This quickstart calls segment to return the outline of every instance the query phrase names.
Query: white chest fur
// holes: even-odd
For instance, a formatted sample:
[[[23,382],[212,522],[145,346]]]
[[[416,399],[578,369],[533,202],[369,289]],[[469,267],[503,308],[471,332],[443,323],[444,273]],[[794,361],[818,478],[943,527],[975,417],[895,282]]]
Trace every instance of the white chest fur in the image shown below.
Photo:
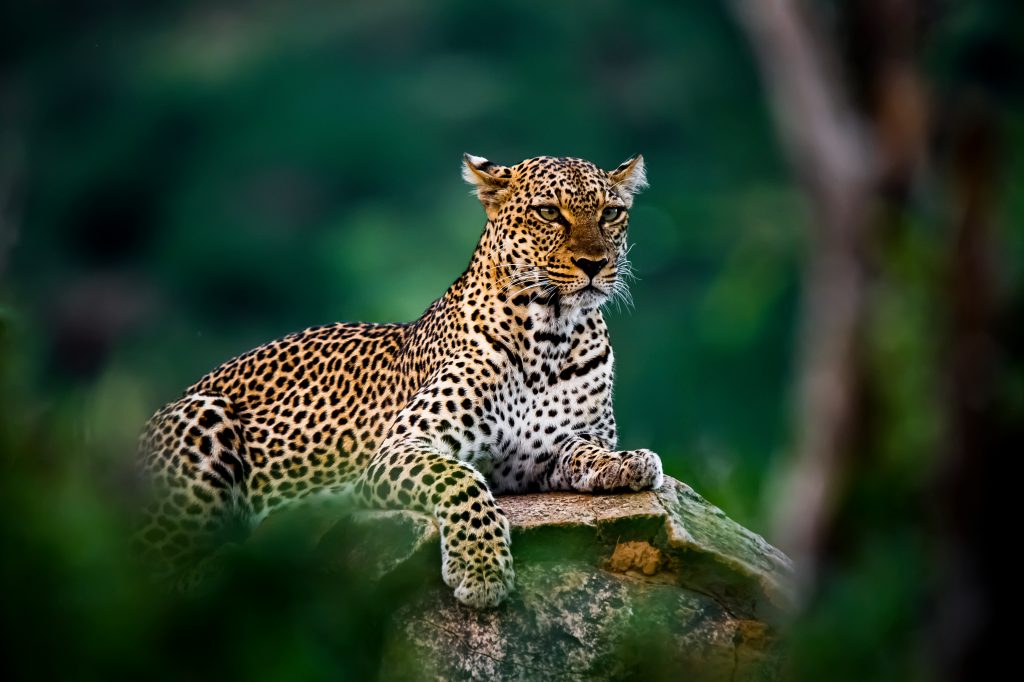
[[[550,468],[561,444],[571,436],[592,434],[606,440],[614,428],[610,405],[613,365],[613,357],[603,320],[595,313],[581,312],[574,315],[553,316],[547,308],[532,312],[519,349],[521,367],[511,367],[496,390],[492,424],[494,430],[486,449],[473,458],[475,466],[486,474],[497,491],[520,492],[526,490]]]

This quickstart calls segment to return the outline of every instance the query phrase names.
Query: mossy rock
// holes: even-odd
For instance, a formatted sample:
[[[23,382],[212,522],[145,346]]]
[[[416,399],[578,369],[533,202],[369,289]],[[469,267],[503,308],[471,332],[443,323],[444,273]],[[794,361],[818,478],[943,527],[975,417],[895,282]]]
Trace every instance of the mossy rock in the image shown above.
[[[338,561],[371,574],[393,610],[379,670],[381,680],[657,679],[738,681],[779,679],[780,661],[778,629],[791,605],[792,566],[788,558],[757,535],[734,522],[684,484],[668,477],[659,491],[603,495],[552,493],[500,497],[499,502],[512,523],[517,586],[508,600],[496,609],[477,612],[458,603],[440,579],[438,531],[431,517],[409,512],[356,512],[345,523],[329,523],[318,544],[327,565]]]

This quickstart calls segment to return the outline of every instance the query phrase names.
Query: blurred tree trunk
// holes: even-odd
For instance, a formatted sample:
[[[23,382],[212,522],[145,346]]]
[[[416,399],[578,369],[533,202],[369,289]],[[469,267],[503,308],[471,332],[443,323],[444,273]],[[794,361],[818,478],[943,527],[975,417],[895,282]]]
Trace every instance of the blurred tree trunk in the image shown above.
[[[17,234],[19,200],[18,193],[24,159],[23,127],[21,123],[20,99],[9,81],[14,79],[0,68],[0,282],[1,284],[8,268],[10,252],[14,244]]]
[[[999,455],[1015,447],[997,418],[996,377],[1000,364],[996,338],[995,259],[993,235],[999,137],[995,115],[987,102],[976,94],[958,107],[952,126],[950,184],[952,189],[953,231],[946,291],[950,305],[946,354],[949,436],[936,496],[947,503],[939,509],[936,520],[939,537],[942,598],[933,631],[936,673],[946,680],[970,680],[996,659],[994,608],[1001,599],[997,585],[991,580],[1003,558],[999,541],[992,527],[995,506],[1002,499],[996,488]]]
[[[881,331],[872,323],[878,291],[907,286],[891,271],[893,245],[903,240],[913,185],[921,179],[934,124],[916,55],[924,12],[913,0],[859,0],[839,5],[837,36],[823,34],[807,12],[813,5],[784,0],[734,0],[735,11],[753,46],[774,109],[779,132],[813,211],[814,228],[807,253],[798,369],[799,400],[797,449],[777,517],[777,537],[802,568],[804,598],[811,601],[837,546],[852,539],[839,519],[852,489],[881,451],[903,413],[882,410],[876,400],[896,378],[882,375],[871,362],[872,343]],[[935,358],[918,358],[944,394],[931,409],[941,423],[937,437],[945,443],[916,454],[924,469],[920,478],[933,482],[919,493],[935,524],[929,529],[937,554],[937,584],[932,585],[935,613],[927,655],[930,673],[943,680],[972,679],[994,661],[995,610],[1000,598],[991,579],[999,562],[990,504],[997,504],[998,453],[1015,447],[1011,427],[1000,421],[996,375],[1009,362],[999,346],[994,231],[999,149],[998,116],[980,93],[957,92],[947,126],[951,152],[948,164],[932,164],[930,176],[951,181],[952,236],[940,258],[945,275],[926,284],[929,304],[940,321]],[[937,6],[922,2],[933,16]]]
[[[841,41],[818,31],[803,7],[786,0],[737,0],[734,6],[754,48],[773,107],[780,134],[811,207],[813,229],[806,258],[798,376],[799,401],[797,451],[776,521],[777,538],[801,565],[805,596],[812,590],[832,532],[832,527],[849,470],[866,444],[869,417],[865,412],[866,385],[864,347],[873,264],[868,260],[879,229],[883,192],[902,202],[921,155],[926,117],[923,92],[912,61],[913,7],[910,1],[859,2],[861,20],[849,22],[850,44],[877,46],[872,58],[850,65],[840,53],[825,48]],[[845,88],[844,83],[858,83],[860,88]]]

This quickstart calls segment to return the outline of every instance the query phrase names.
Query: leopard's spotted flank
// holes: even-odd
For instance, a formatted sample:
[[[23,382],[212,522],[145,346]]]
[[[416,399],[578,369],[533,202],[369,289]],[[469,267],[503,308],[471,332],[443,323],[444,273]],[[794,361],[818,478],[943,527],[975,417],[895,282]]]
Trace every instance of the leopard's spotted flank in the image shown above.
[[[467,270],[418,320],[405,324],[335,324],[308,329],[255,349],[218,367],[153,416],[142,438],[142,463],[161,491],[139,535],[146,547],[168,566],[180,566],[209,551],[220,530],[231,520],[253,525],[277,508],[316,495],[351,492],[373,507],[414,509],[434,515],[442,533],[442,575],[460,601],[478,608],[498,604],[514,585],[508,522],[492,494],[533,490],[595,491],[659,487],[663,478],[660,459],[648,449],[618,451],[612,404],[612,352],[600,306],[623,289],[629,208],[645,181],[642,157],[633,157],[609,173],[581,159],[538,157],[508,168],[468,155],[463,172],[484,206],[488,222]]]

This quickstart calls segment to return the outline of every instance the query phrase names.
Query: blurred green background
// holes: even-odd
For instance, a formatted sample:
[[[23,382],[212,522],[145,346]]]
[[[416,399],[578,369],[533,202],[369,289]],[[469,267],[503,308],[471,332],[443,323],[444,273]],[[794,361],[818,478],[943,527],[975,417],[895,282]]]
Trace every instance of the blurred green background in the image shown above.
[[[40,671],[94,674],[142,670],[154,650],[187,650],[192,619],[205,620],[199,637],[224,638],[236,617],[303,620],[318,634],[307,639],[280,623],[231,637],[223,661],[248,660],[244,637],[255,638],[260,655],[250,668],[224,668],[249,677],[330,676],[359,670],[355,621],[286,591],[270,610],[253,603],[226,613],[207,605],[165,603],[147,594],[121,557],[124,511],[131,506],[133,441],[147,416],[207,370],[244,350],[299,328],[339,320],[413,320],[463,271],[484,223],[482,210],[459,177],[463,151],[508,164],[539,154],[583,157],[609,169],[637,151],[645,155],[651,185],[631,216],[636,310],[608,312],[617,358],[616,406],[622,445],[659,451],[667,472],[689,483],[742,524],[767,534],[778,472],[792,446],[793,379],[800,268],[809,216],[779,148],[751,52],[725,6],[708,2],[487,3],[479,0],[340,2],[104,2],[11,3],[0,12],[2,111],[0,186],[6,232],[0,232],[0,370],[8,387],[0,401],[4,508],[19,521],[2,524],[7,584],[25,587],[16,609],[38,613],[20,644],[33,652],[42,639],[76,642],[61,659],[36,659]],[[998,9],[960,8],[932,32],[925,61],[939,84],[964,78],[962,52],[1003,20]],[[916,582],[895,580],[885,607],[864,617],[866,674],[892,671],[872,654],[878,628],[912,629]],[[898,328],[890,361],[914,358],[931,322],[902,314],[927,309],[900,297],[889,311]],[[914,407],[931,386],[914,375],[894,387],[894,401],[912,402],[911,442],[929,445],[936,414]],[[877,567],[880,578],[923,563],[917,547],[898,538]],[[905,255],[911,271],[933,254],[928,211],[920,213]],[[817,634],[824,637],[859,596],[844,591]],[[1017,224],[1024,213],[1019,190],[1000,203],[1000,217]],[[196,671],[192,657],[165,658],[167,677]],[[1018,112],[1007,119],[1011,143],[1021,141],[1024,120]],[[1007,186],[1023,178],[1018,161],[1008,166]],[[894,679],[904,679],[914,662],[896,665]],[[1019,260],[1008,273],[1019,282]]]
[[[610,169],[637,151],[647,159],[651,185],[632,217],[636,310],[609,314],[618,360],[617,406],[624,445],[658,449],[669,472],[698,486],[740,520],[758,529],[766,472],[783,445],[796,288],[795,263],[804,217],[775,144],[751,58],[727,13],[706,3],[649,4],[627,12],[618,3],[493,5],[479,2],[423,3],[390,0],[378,3],[224,3],[100,12],[83,6],[54,33],[51,12],[23,10],[19,33],[39,22],[36,36],[21,34],[22,115],[30,119],[22,225],[10,266],[10,293],[34,336],[31,371],[58,386],[74,386],[87,409],[80,427],[120,451],[149,413],[222,360],[290,331],[335,320],[413,320],[463,271],[484,224],[483,211],[459,177],[463,151],[511,164],[539,154],[580,156]]]

